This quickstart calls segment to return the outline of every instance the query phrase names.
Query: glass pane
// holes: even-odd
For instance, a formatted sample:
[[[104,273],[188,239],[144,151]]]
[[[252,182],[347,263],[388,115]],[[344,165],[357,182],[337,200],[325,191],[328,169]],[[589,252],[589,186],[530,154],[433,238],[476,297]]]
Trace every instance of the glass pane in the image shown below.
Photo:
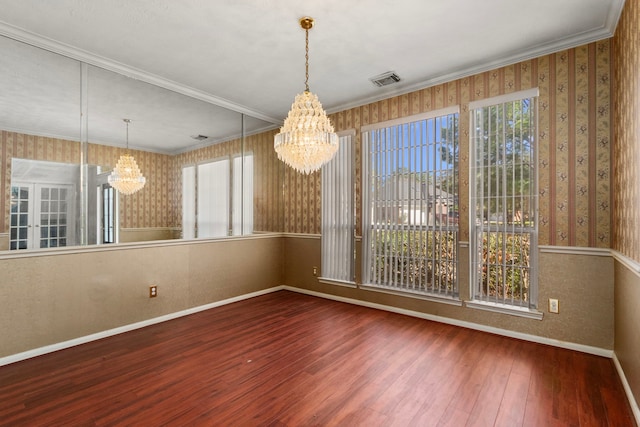
[[[19,231],[19,239],[27,239],[27,232],[28,232],[27,228],[20,228]]]
[[[28,224],[28,214],[24,213],[25,214],[20,214],[20,226],[22,227],[26,227]]]

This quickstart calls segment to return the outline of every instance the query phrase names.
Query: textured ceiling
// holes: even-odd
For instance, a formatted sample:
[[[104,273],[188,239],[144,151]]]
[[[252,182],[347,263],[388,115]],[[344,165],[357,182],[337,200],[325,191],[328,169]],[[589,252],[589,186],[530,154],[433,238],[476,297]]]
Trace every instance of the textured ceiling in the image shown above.
[[[310,33],[310,86],[328,111],[336,111],[474,73],[611,36],[625,0],[449,0],[445,1],[409,0],[319,0],[303,2],[296,0],[135,0],[0,0],[0,34],[68,56],[61,58],[9,40],[0,40],[0,124],[7,128],[64,136],[77,131],[80,66],[69,57],[100,67],[88,70],[89,116],[89,140],[122,145],[122,118],[132,118],[133,146],[159,152],[179,152],[200,143],[189,136],[201,134],[210,136],[209,143],[240,134],[240,112],[254,117],[245,121],[245,127],[250,133],[282,122],[296,93],[304,91],[304,33],[297,20],[307,14],[317,21]],[[399,84],[378,89],[368,78],[393,70],[402,78]],[[68,109],[62,113],[55,111],[62,103]],[[115,71],[136,79],[125,79]],[[163,87],[151,87],[146,81]]]

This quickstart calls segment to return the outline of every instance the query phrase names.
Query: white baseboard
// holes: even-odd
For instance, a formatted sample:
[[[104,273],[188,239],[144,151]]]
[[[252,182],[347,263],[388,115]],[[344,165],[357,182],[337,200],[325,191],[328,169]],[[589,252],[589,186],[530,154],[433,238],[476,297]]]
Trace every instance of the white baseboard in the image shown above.
[[[6,357],[0,358],[0,366],[6,365],[53,352],[119,334],[174,319],[217,307],[277,291],[284,289],[283,285],[254,292],[196,307],[131,324],[62,342],[11,355]]]
[[[613,358],[613,351],[606,349],[569,342],[517,332],[474,323],[410,310],[348,298],[308,290],[284,285],[283,289],[291,291],[319,297],[353,304],[397,313],[419,318],[462,327],[528,341],[558,347],[609,358]]]
[[[636,401],[631,388],[626,378],[626,376],[620,363],[617,357],[614,352],[613,361],[624,388],[625,392],[635,418],[636,424],[640,426],[640,408],[637,401]]]

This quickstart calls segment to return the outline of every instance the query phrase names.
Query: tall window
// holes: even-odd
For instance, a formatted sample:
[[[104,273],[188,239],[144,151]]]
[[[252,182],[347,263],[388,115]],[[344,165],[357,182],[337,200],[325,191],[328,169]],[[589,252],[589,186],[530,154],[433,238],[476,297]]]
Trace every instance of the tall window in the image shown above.
[[[322,252],[321,279],[341,282],[354,283],[354,232],[355,222],[353,193],[354,195],[354,180],[353,176],[354,160],[354,151],[352,141],[352,133],[339,137],[339,150],[331,161],[322,167]]]
[[[363,129],[363,284],[379,288],[446,298],[457,297],[458,181],[458,107],[396,121],[383,123]]]
[[[535,308],[537,295],[535,275],[536,270],[537,234],[536,137],[536,107],[537,89],[482,101],[470,104],[471,115],[470,206],[472,222],[470,231],[472,298],[476,301],[526,308]]]
[[[231,158],[222,158],[209,162],[183,167],[182,173],[183,191],[183,238],[219,237],[233,235],[249,234],[253,232],[253,155],[245,155]]]

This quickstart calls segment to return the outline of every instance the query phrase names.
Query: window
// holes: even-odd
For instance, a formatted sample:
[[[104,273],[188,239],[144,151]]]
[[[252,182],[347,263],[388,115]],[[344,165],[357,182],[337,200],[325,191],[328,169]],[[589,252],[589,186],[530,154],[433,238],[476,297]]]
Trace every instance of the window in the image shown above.
[[[480,302],[529,309],[536,308],[536,288],[537,218],[536,139],[536,89],[470,104],[471,115],[470,206],[472,222],[470,231],[472,299]]]
[[[353,196],[354,192],[353,163],[355,157],[352,141],[353,132],[339,137],[339,150],[331,161],[322,167],[322,252],[321,278],[335,282],[354,283],[354,233],[355,221]]]
[[[229,158],[221,158],[210,162],[194,165],[184,166],[182,171],[183,193],[183,238],[221,237],[230,235],[251,234],[253,230],[253,155],[246,155]]]
[[[363,129],[363,285],[390,290],[450,299],[458,296],[457,272],[458,208],[458,107],[397,121],[387,122]]]

